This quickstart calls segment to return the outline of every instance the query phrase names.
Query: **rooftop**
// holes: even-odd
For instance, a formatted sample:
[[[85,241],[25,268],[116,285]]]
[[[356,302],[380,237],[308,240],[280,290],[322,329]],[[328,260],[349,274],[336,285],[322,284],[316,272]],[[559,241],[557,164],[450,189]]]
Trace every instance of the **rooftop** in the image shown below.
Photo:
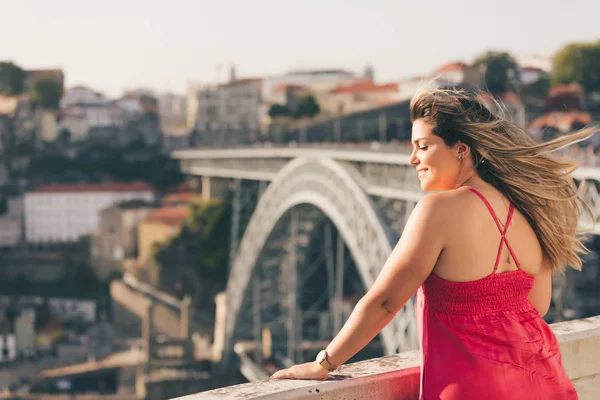
[[[334,88],[333,93],[347,93],[351,94],[360,93],[387,92],[398,92],[398,83],[377,84],[372,81],[368,80],[364,80],[359,82],[351,84],[345,85],[339,85],[335,90]]]
[[[318,69],[314,70],[293,70],[286,73],[286,75],[334,75],[338,74],[350,76],[355,76],[352,72],[340,69]]]
[[[164,205],[181,204],[187,204],[191,203],[196,200],[201,198],[202,195],[191,192],[183,192],[179,193],[173,193],[165,195],[160,202]]]
[[[579,125],[584,126],[592,122],[592,117],[590,114],[576,110],[571,110],[562,112],[558,111],[548,112],[535,119],[530,123],[529,128],[536,128],[555,127],[562,131],[565,130],[569,130],[575,125]]]
[[[436,71],[437,73],[448,72],[460,71],[464,71],[470,67],[466,64],[462,62],[452,62],[443,65]]]
[[[62,184],[48,184],[40,185],[27,193],[67,193],[90,192],[153,192],[153,188],[146,183],[141,181],[135,181],[128,183],[120,183],[116,182],[106,183],[84,183]]]
[[[170,206],[162,207],[153,211],[149,213],[144,222],[157,222],[172,226],[181,226],[187,219],[190,213],[189,207],[186,205],[179,205],[175,206]]]

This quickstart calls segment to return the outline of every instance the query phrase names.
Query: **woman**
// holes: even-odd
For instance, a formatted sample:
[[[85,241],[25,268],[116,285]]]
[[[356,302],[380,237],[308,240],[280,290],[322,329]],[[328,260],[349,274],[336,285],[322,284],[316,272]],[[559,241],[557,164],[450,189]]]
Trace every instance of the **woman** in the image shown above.
[[[586,251],[581,236],[576,233],[579,217],[578,201],[585,205],[572,185],[573,162],[549,158],[548,153],[591,137],[593,131],[586,130],[545,143],[538,142],[519,126],[494,114],[464,91],[436,90],[418,94],[412,100],[410,110],[413,123],[411,163],[415,168],[423,190],[438,192],[427,196],[418,203],[408,221],[401,237],[374,284],[358,303],[345,325],[317,360],[277,372],[272,378],[324,379],[329,371],[342,364],[370,342],[417,291],[416,307],[422,358],[421,399],[576,399],[577,395],[563,368],[558,344],[552,331],[542,318],[550,306],[552,271],[566,267],[581,268],[580,254]]]

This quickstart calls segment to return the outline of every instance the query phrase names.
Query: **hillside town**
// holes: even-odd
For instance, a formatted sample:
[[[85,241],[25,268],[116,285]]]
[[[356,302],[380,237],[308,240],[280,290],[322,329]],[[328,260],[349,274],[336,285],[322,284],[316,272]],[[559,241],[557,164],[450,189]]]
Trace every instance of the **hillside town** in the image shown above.
[[[67,393],[86,392],[65,368],[87,368],[115,355],[135,351],[149,336],[144,320],[132,328],[114,300],[127,290],[153,294],[179,310],[192,306],[196,317],[174,324],[192,341],[191,325],[196,329],[195,343],[209,353],[219,311],[214,299],[225,289],[229,272],[232,194],[230,183],[185,176],[171,154],[184,148],[292,146],[303,144],[371,144],[375,142],[396,145],[400,151],[410,138],[410,120],[398,113],[398,119],[373,117],[381,110],[397,107],[407,110],[411,97],[422,87],[459,87],[483,90],[477,99],[491,108],[497,107],[539,140],[548,140],[600,121],[600,87],[597,82],[562,75],[564,67],[554,57],[514,57],[507,53],[486,51],[472,63],[451,60],[417,76],[379,82],[376,69],[367,65],[362,72],[337,69],[294,70],[276,75],[246,76],[238,74],[244,65],[233,65],[214,82],[190,83],[186,94],[164,93],[144,88],[126,91],[112,99],[99,88],[64,85],[68,78],[61,69],[27,69],[10,61],[0,62],[0,325],[0,387],[9,391]],[[99,393],[135,393],[135,378],[121,376],[121,387],[107,378],[88,391]],[[593,166],[600,147],[597,137],[574,150]],[[582,314],[567,305],[560,318],[574,318]],[[228,384],[244,381],[238,377]]]

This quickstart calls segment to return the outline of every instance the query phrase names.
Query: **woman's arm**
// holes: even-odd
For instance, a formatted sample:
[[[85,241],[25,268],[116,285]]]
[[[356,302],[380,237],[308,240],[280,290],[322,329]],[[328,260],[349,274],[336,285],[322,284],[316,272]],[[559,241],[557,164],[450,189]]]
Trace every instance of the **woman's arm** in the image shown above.
[[[544,316],[548,311],[550,306],[552,293],[552,269],[551,264],[546,255],[544,255],[541,267],[537,274],[535,276],[533,285],[531,290],[529,293],[529,302],[537,309],[541,316]]]
[[[432,271],[444,246],[444,213],[449,212],[446,202],[438,193],[426,197],[417,204],[406,225],[401,238],[389,257],[377,279],[366,295],[359,301],[346,323],[326,349],[329,362],[335,365],[341,365],[363,348],[390,322],[398,311],[402,308]],[[325,377],[327,371],[317,363],[313,362],[300,365],[276,373],[272,378],[291,378],[320,379]]]

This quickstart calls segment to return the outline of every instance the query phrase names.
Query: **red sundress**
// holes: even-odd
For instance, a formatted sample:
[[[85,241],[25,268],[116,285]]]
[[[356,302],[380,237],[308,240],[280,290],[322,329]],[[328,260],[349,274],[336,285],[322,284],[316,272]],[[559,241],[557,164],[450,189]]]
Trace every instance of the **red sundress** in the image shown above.
[[[421,376],[421,400],[454,400],[483,399],[487,400],[578,399],[577,394],[564,369],[557,340],[552,330],[529,301],[528,296],[533,284],[534,277],[520,269],[519,263],[505,236],[515,208],[511,203],[504,231],[492,208],[483,195],[473,188],[468,188],[482,199],[495,221],[501,234],[500,247],[493,272],[485,278],[468,282],[453,282],[445,280],[432,273],[418,290],[416,305],[422,359]],[[504,242],[516,264],[517,270],[501,273],[496,273]]]

